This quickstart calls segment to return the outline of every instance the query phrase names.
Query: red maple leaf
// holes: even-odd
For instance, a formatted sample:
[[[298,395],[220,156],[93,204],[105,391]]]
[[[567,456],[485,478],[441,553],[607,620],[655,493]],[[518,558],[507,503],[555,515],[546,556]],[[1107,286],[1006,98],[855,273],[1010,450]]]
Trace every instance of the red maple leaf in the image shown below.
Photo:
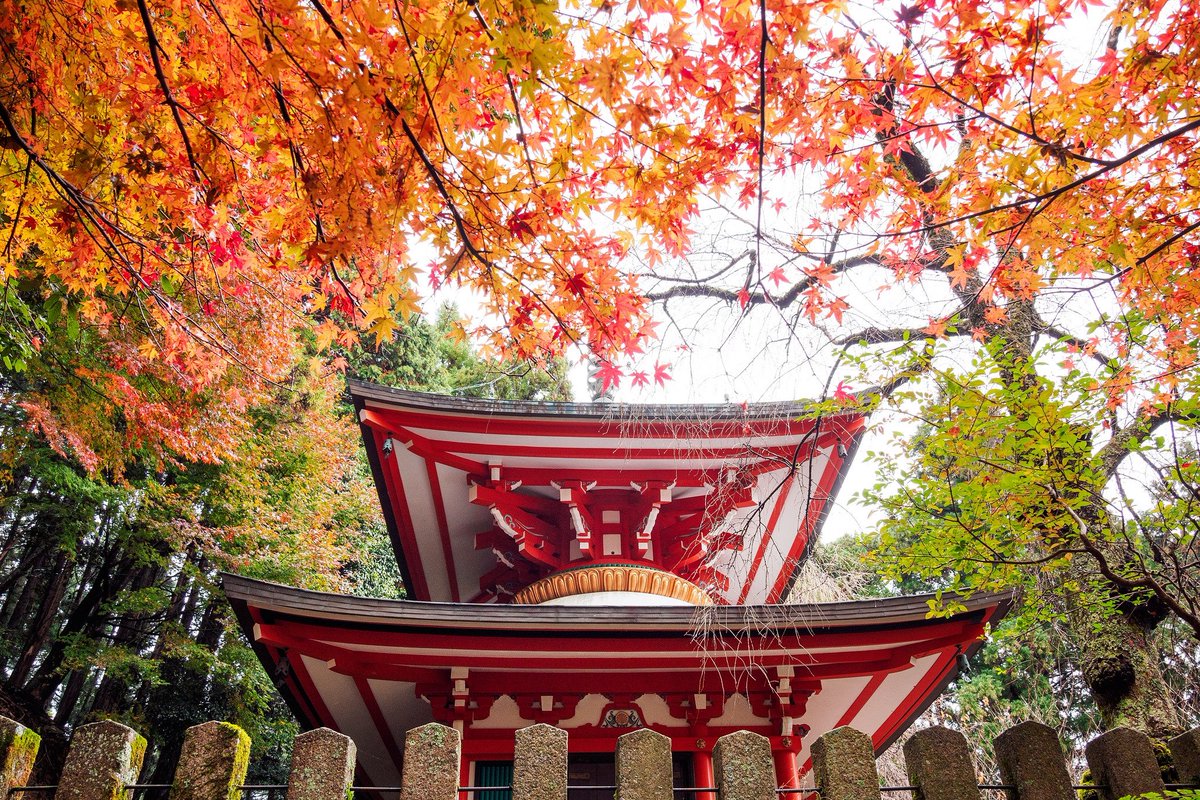
[[[909,25],[918,22],[925,12],[927,10],[922,3],[918,2],[910,6],[901,4],[897,17],[898,22],[904,25]]]
[[[654,377],[655,383],[665,387],[665,382],[671,378],[668,372],[669,364],[660,364],[656,363],[654,371]]]
[[[532,210],[523,210],[514,213],[507,222],[506,226],[510,232],[519,237],[532,236],[534,232],[529,222],[534,219],[537,214]]]
[[[597,376],[602,380],[602,390],[606,391],[610,388],[618,386],[624,374],[621,369],[611,362],[607,361],[602,361],[597,369]]]
[[[649,381],[647,373],[644,371],[634,371],[631,376],[633,387],[639,387],[648,385]]]
[[[580,274],[574,274],[564,282],[567,289],[577,296],[582,296],[591,288],[586,275]]]
[[[782,284],[786,279],[786,275],[782,266],[776,268],[768,274],[768,278],[774,281],[775,285],[778,286]]]

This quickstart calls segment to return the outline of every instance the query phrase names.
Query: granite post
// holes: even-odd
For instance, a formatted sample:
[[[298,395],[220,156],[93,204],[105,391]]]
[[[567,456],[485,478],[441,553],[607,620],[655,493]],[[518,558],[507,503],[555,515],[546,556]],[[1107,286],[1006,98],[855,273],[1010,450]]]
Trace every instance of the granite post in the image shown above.
[[[26,785],[40,745],[41,738],[38,734],[13,720],[0,716],[0,798],[7,798],[12,787]]]
[[[917,787],[916,800],[981,800],[981,795],[969,746],[962,733],[942,726],[935,726],[915,732],[905,743],[903,749],[907,770],[911,783]]]
[[[286,796],[286,800],[346,800],[353,776],[356,757],[356,746],[350,738],[328,728],[319,728],[297,736],[294,743]]]
[[[1200,783],[1200,726],[1170,740],[1169,745],[1174,765],[1181,783]]]
[[[513,769],[512,800],[567,800],[568,765],[567,732],[545,724],[537,724],[516,731]]]
[[[457,800],[461,752],[461,733],[454,728],[431,722],[408,731],[405,740],[401,800]]]
[[[715,782],[720,800],[775,800],[775,776],[770,741],[762,735],[747,731],[739,731],[724,735],[717,740],[713,753]]]
[[[187,728],[168,800],[241,800],[240,786],[244,783],[249,764],[250,738],[240,727],[227,723],[211,721]]]
[[[816,785],[820,790],[820,800],[880,800],[881,796],[873,746],[869,736],[853,728],[843,726],[832,730],[820,736],[812,745],[813,772]]]
[[[66,759],[54,796],[55,800],[129,800],[133,793],[125,787],[136,782],[141,770],[146,748],[146,740],[130,728],[112,721],[106,720],[82,726],[76,730],[71,739]]]
[[[1118,800],[1123,797],[1151,792],[1162,794],[1165,788],[1151,741],[1144,733],[1123,727],[1111,730],[1091,741],[1085,748],[1086,759],[1091,770],[1093,783],[1097,785],[1100,796],[1106,800]]]
[[[1064,754],[1056,732],[1046,725],[1033,721],[1025,721],[1005,731],[994,739],[994,748],[1002,783],[1015,786],[1016,800],[1074,800],[1071,778],[1067,768]]]
[[[673,777],[670,738],[648,728],[621,735],[616,741],[616,789],[615,800],[673,800]]]

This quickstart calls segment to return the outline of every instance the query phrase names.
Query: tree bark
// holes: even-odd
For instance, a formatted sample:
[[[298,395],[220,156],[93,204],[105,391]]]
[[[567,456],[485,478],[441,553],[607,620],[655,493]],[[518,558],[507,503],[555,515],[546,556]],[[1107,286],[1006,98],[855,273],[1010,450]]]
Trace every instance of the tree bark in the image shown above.
[[[1179,716],[1170,700],[1160,666],[1160,656],[1150,637],[1151,629],[1127,613],[1102,614],[1096,609],[1081,609],[1074,617],[1072,627],[1081,654],[1080,668],[1100,712],[1102,727],[1107,730],[1123,726],[1142,730],[1154,738],[1165,740],[1182,732],[1183,728]]]
[[[60,551],[48,566],[51,573],[48,584],[40,592],[40,605],[26,635],[23,649],[9,677],[11,685],[23,684],[34,664],[38,654],[45,647],[49,633],[57,615],[67,588],[70,571],[71,560],[68,553]]]

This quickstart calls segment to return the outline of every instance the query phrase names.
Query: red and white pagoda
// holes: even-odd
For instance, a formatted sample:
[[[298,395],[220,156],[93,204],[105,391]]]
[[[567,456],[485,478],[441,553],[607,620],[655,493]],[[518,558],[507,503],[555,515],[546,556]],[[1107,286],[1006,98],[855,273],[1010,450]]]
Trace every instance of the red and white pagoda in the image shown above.
[[[928,620],[929,597],[818,604],[784,604],[865,427],[860,412],[816,414],[801,405],[633,406],[465,400],[356,384],[350,388],[410,601],[387,601],[312,592],[227,575],[224,588],[266,668],[303,724],[339,729],[357,742],[362,783],[397,785],[405,731],[434,719],[463,731],[464,785],[505,785],[515,730],[540,721],[569,730],[573,783],[607,783],[616,736],[646,726],[672,738],[682,785],[712,786],[710,749],[723,733],[746,728],[771,737],[780,785],[796,785],[814,737],[838,725],[854,725],[884,748],[932,701],[954,674],[959,660],[1007,608],[1007,595],[975,595],[953,616]]]

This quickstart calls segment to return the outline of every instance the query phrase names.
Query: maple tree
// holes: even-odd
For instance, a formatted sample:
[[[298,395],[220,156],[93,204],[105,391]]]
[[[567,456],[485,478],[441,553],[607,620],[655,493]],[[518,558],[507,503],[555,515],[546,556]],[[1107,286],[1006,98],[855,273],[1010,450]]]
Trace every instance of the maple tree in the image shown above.
[[[576,85],[586,70],[555,7],[539,2],[421,5],[230,0],[183,4],[160,0],[5,1],[0,6],[0,184],[5,311],[0,353],[11,370],[44,358],[39,347],[50,328],[65,323],[93,348],[94,362],[64,374],[56,387],[26,391],[22,407],[50,443],[95,469],[114,465],[127,445],[215,461],[237,444],[245,411],[288,372],[302,330],[314,329],[320,345],[350,345],[364,332],[384,342],[401,319],[417,311],[424,284],[452,283],[482,291],[497,321],[494,342],[504,352],[543,361],[577,341],[608,360],[634,347],[651,332],[635,281],[614,266],[627,245],[595,224],[606,186],[616,187],[637,162],[624,132],[597,133]],[[80,424],[77,400],[100,397],[114,422],[98,427]],[[563,130],[587,135],[588,141],[564,142]]]
[[[1197,282],[1200,170],[1197,165],[1200,19],[1195,8],[1155,2],[1123,3],[1096,11],[1089,2],[1036,4],[940,2],[858,10],[835,4],[760,4],[704,5],[697,18],[713,32],[668,60],[669,96],[706,113],[702,136],[724,144],[746,212],[747,248],[705,273],[696,266],[665,273],[651,296],[669,303],[706,298],[730,303],[738,317],[766,308],[794,333],[806,322],[877,386],[858,397],[870,409],[883,403],[925,423],[917,441],[904,429],[877,490],[867,495],[891,515],[877,559],[898,576],[917,572],[941,578],[946,588],[1025,586],[1032,607],[1070,619],[1081,669],[1108,725],[1131,724],[1162,734],[1181,724],[1165,696],[1151,630],[1169,614],[1199,634],[1193,508]],[[1140,497],[1120,484],[1136,460],[1146,462],[1154,485]],[[910,311],[887,314],[869,294],[879,284]],[[1072,38],[1100,33],[1096,53]],[[775,210],[791,203],[800,227]],[[909,287],[923,296],[914,314]]]
[[[937,418],[943,460],[961,461],[917,487],[935,493],[957,482],[972,486],[974,502],[1026,509],[995,537],[1015,550],[1050,559],[1063,598],[1082,585],[1105,600],[1079,615],[1079,630],[1103,627],[1082,669],[1111,718],[1166,730],[1176,723],[1154,696],[1155,669],[1146,634],[1160,606],[1187,596],[1169,577],[1191,574],[1190,504],[1197,494],[1191,464],[1171,450],[1185,440],[1167,434],[1155,513],[1134,521],[1145,549],[1122,547],[1129,527],[1108,499],[1121,467],[1155,447],[1155,436],[1188,428],[1194,418],[1194,365],[1200,318],[1200,11],[1194,4],[1141,0],[1095,9],[1087,0],[1042,3],[948,0],[852,7],[843,1],[298,3],[295,0],[0,0],[0,165],[5,272],[0,354],[10,369],[60,377],[29,382],[20,389],[23,422],[94,470],[118,464],[130,444],[193,459],[218,460],[247,435],[245,413],[293,366],[301,330],[313,330],[319,347],[345,346],[364,331],[385,342],[401,317],[418,309],[419,281],[482,290],[504,352],[543,358],[578,340],[598,353],[604,383],[625,377],[621,353],[636,353],[654,331],[640,286],[661,302],[714,297],[740,315],[771,308],[784,320],[828,329],[831,343],[857,353],[884,354],[863,363],[882,390],[911,413],[970,414],[979,423],[970,452],[957,453],[965,426]],[[675,269],[702,225],[708,200],[742,209],[749,243],[710,275]],[[922,319],[872,318],[859,311],[866,281],[924,288],[930,303]],[[60,363],[42,346],[48,332],[61,325],[88,361]],[[974,529],[958,520],[926,538],[969,550]],[[1079,30],[1104,30],[1095,53],[1071,41]],[[1009,463],[984,465],[977,453],[999,442]],[[1085,554],[1055,550],[1060,539],[1082,544]],[[631,371],[635,383],[651,383],[649,370]],[[621,257],[640,255],[640,276]]]

